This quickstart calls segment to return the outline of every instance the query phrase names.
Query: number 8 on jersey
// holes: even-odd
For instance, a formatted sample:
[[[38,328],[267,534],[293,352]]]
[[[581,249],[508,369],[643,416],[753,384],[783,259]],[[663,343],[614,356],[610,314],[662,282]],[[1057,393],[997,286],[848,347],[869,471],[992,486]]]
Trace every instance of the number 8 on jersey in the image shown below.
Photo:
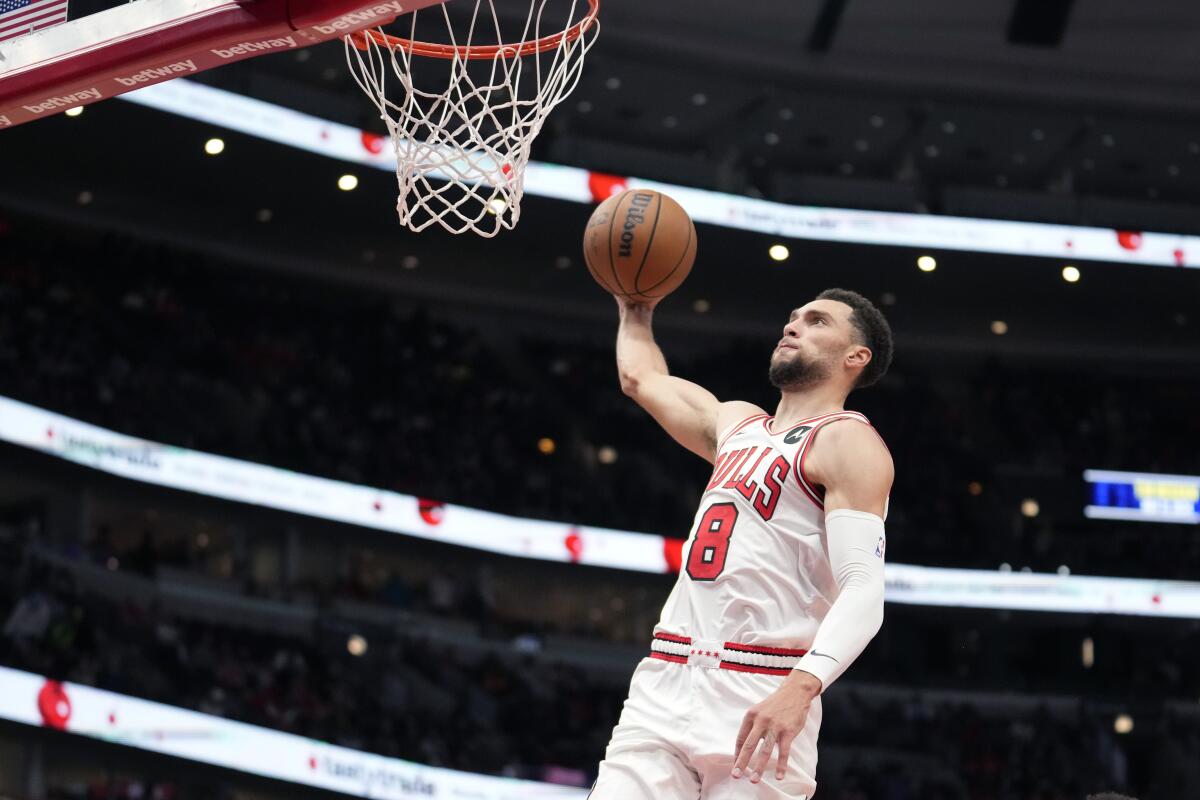
[[[692,542],[687,563],[687,573],[695,581],[711,581],[720,575],[724,568],[733,531],[738,515],[737,507],[732,503],[714,503],[702,515]]]

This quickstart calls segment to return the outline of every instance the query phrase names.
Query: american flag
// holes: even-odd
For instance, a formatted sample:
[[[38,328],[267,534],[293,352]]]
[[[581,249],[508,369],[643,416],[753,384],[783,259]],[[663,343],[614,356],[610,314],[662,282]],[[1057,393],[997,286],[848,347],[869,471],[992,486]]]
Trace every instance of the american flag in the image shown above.
[[[0,0],[0,42],[23,35],[31,31],[61,23],[67,20],[67,0]]]

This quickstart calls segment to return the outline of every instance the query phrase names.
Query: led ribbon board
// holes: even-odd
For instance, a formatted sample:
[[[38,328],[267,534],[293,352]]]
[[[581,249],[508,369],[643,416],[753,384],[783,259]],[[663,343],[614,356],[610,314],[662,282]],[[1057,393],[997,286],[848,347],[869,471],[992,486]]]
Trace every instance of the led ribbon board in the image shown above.
[[[1083,475],[1090,489],[1090,504],[1085,507],[1084,514],[1089,518],[1171,523],[1200,524],[1200,476],[1193,476],[1097,470],[1086,470]]]
[[[684,542],[679,538],[516,517],[309,475],[134,438],[0,396],[0,439],[113,475],[147,483],[377,530],[512,556],[660,574],[679,572]],[[1104,613],[1200,619],[1200,582],[942,568],[892,563],[886,565],[887,602],[934,606],[1084,613]]]
[[[585,800],[586,789],[449,770],[347,748],[295,735],[85,686],[53,680],[34,674],[0,666],[0,719],[48,728],[283,781],[359,797],[386,800],[414,800],[432,798],[470,798],[474,800]]]
[[[654,189],[674,197],[696,222],[796,239],[1055,258],[1181,268],[1200,268],[1200,237],[1165,233],[1122,231],[1104,228],[892,212],[800,206],[530,160],[525,173],[525,194],[583,203],[599,203],[623,189]],[[123,95],[123,100],[325,156],[393,172],[397,163],[389,141],[383,136],[263,101],[180,78]]]

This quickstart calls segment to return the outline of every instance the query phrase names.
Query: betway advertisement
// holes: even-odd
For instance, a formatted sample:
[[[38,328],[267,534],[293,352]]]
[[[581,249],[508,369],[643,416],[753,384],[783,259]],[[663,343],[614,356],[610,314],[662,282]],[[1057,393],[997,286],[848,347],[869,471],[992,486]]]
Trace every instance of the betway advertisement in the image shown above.
[[[141,482],[368,528],[513,556],[660,574],[679,572],[683,541],[658,535],[520,518],[309,475],[134,438],[0,396],[0,439],[104,472]],[[886,601],[920,605],[1082,613],[1104,613],[1200,619],[1200,582],[938,568],[892,563],[886,566]]]
[[[582,800],[588,793],[584,789],[447,770],[336,746],[298,736],[76,684],[54,681],[31,673],[0,667],[0,719],[59,730],[257,775],[361,797],[394,800],[441,798],[448,800]]]

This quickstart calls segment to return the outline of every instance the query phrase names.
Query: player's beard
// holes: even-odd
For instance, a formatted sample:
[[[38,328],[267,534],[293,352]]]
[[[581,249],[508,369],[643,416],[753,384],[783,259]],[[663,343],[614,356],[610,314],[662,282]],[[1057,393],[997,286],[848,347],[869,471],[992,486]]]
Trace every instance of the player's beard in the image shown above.
[[[809,359],[798,349],[791,358],[772,358],[769,369],[769,379],[772,385],[780,390],[789,391],[801,390],[820,383],[827,379],[831,373],[829,365],[824,359]]]

